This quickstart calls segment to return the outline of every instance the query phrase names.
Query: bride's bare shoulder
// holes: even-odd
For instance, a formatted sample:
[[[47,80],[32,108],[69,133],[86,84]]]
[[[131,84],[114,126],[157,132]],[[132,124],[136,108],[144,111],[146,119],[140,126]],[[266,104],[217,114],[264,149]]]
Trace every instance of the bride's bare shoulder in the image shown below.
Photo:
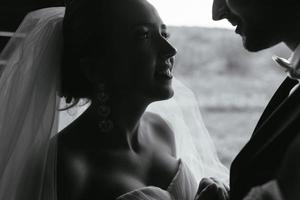
[[[151,131],[151,134],[154,134],[159,137],[159,139],[163,141],[164,143],[170,147],[172,156],[176,156],[176,152],[175,139],[174,133],[170,126],[169,126],[168,122],[163,119],[160,115],[150,112],[145,112],[142,118],[142,123],[147,124]]]

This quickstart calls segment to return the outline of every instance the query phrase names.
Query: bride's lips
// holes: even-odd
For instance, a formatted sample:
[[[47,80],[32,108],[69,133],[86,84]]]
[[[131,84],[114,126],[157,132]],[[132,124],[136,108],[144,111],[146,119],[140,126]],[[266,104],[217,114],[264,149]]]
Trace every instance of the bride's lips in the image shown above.
[[[154,75],[156,79],[161,80],[171,80],[173,77],[172,71],[173,69],[173,65],[169,64],[164,64],[166,65],[162,65],[158,67],[157,68]]]
[[[243,36],[244,32],[242,23],[237,23],[236,26],[235,33],[239,34],[239,35]]]
[[[233,15],[229,15],[231,16],[227,16],[228,21],[230,22],[232,26],[236,27],[235,32],[238,34],[242,35],[242,25],[241,20],[237,17]]]
[[[235,34],[236,33],[241,35],[242,31],[241,33],[241,26],[239,25],[237,25],[235,30]]]

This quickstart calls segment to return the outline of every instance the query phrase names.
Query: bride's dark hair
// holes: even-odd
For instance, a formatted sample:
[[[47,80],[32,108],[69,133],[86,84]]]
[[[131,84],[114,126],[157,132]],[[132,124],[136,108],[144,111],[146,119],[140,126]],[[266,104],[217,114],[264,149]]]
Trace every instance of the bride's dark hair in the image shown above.
[[[61,96],[66,98],[67,103],[75,102],[76,105],[80,98],[91,98],[93,94],[93,86],[89,80],[85,76],[81,67],[80,63],[83,58],[90,57],[96,54],[95,48],[101,49],[105,49],[105,46],[103,38],[103,30],[99,31],[99,27],[102,27],[101,24],[104,20],[102,19],[103,15],[103,0],[66,0],[66,9],[63,24],[64,48],[61,71]],[[98,50],[97,53],[102,53]],[[100,44],[102,48],[99,48]]]

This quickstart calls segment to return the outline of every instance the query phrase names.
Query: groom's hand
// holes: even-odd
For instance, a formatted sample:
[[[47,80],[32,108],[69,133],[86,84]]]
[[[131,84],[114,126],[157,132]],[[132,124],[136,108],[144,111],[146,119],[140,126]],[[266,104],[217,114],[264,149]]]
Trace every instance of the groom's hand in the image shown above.
[[[229,187],[214,178],[203,178],[200,183],[199,186],[197,194],[195,198],[195,200],[228,200],[229,198]]]

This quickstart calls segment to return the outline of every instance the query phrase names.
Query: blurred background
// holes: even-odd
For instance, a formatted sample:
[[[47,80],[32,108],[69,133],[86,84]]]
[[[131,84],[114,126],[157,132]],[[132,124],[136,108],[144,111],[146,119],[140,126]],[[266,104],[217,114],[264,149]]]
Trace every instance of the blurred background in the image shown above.
[[[251,53],[244,50],[241,38],[234,33],[233,27],[225,20],[218,22],[211,21],[211,12],[212,0],[149,0],[158,10],[165,23],[170,26],[171,42],[178,50],[175,69],[175,76],[192,89],[196,96],[202,116],[211,135],[215,143],[221,161],[228,167],[237,154],[249,139],[259,118],[268,102],[277,88],[287,75],[273,62],[272,56],[276,55],[288,58],[290,55],[288,48],[281,44],[273,48],[256,53]]]
[[[171,27],[170,31],[172,35],[170,41],[178,48],[178,52],[175,69],[175,76],[185,84],[192,89],[196,96],[202,116],[211,135],[215,143],[221,161],[228,167],[236,155],[249,139],[262,112],[275,91],[285,77],[285,73],[273,62],[272,55],[280,55],[284,57],[289,57],[290,51],[282,44],[274,48],[257,53],[250,53],[243,49],[240,37],[234,34],[232,30],[217,28],[193,27]]]

